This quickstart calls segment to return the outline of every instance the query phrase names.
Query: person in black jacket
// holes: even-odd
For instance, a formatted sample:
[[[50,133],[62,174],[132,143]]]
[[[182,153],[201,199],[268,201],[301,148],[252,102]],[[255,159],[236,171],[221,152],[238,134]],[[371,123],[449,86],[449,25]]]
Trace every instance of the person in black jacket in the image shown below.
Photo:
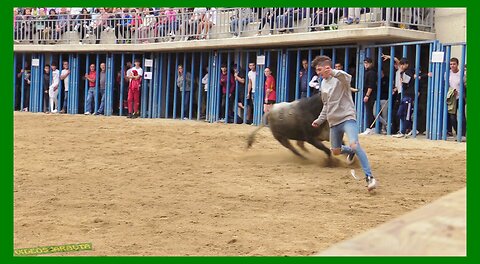
[[[373,62],[371,58],[367,57],[364,60],[365,73],[364,88],[364,96],[363,101],[365,104],[365,108],[367,119],[366,127],[369,128],[373,122],[374,118],[373,111],[373,107],[376,99],[377,77],[376,71],[373,67]]]
[[[393,137],[403,137],[407,134],[407,130],[411,130],[412,126],[413,100],[415,96],[414,85],[414,71],[409,68],[408,60],[406,58],[402,58],[399,63],[400,76],[400,80],[402,88],[402,93],[403,97],[399,106],[397,115],[400,120],[401,128],[401,132]]]

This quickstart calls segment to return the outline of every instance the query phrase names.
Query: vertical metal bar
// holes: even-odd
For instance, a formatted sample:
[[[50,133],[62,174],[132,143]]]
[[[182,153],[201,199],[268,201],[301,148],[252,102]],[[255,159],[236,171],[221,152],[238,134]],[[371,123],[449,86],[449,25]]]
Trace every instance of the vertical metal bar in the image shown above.
[[[378,66],[377,73],[377,87],[376,102],[375,117],[380,112],[381,106],[381,97],[382,89],[381,85],[382,73],[382,56],[381,58],[382,52],[382,47],[378,47],[377,58],[377,68]],[[375,130],[377,134],[380,134],[380,122],[378,118],[377,121],[375,125]],[[366,124],[369,126],[372,124]]]
[[[365,51],[364,49],[360,49],[358,55],[359,53],[359,62],[357,65],[357,69],[358,73],[357,78],[357,82],[359,87],[359,91],[356,95],[357,106],[357,122],[359,130],[358,132],[364,131],[365,129],[366,120],[366,116],[364,112],[364,108],[363,95],[365,93],[364,88],[364,69],[363,62],[365,58]]]
[[[345,48],[344,66],[344,71],[350,74],[353,74],[349,72],[349,60],[350,48],[347,47],[348,48]],[[357,88],[356,86],[355,88]]]
[[[245,68],[244,78],[245,82],[244,83],[244,100],[243,104],[244,106],[243,117],[243,121],[244,125],[249,117],[250,116],[247,116],[248,109],[251,107],[248,105],[248,101],[247,97],[248,93],[248,82],[249,62],[249,58],[250,52],[246,52],[245,54],[244,52],[245,58],[245,64],[244,70]]]
[[[420,67],[420,48],[421,48],[419,44],[416,45],[415,69],[415,73],[417,77],[418,78],[415,78],[414,90],[415,88],[414,101],[414,105],[413,103],[414,109],[413,121],[412,132],[413,138],[416,138],[418,121],[418,110],[419,106],[418,101],[419,83]]]
[[[308,49],[308,59],[307,82],[307,97],[310,97],[311,95],[311,90],[308,83],[309,83],[311,74],[311,68],[310,64],[312,60],[312,49]],[[302,67],[301,63],[300,66],[301,67]],[[297,75],[298,77],[298,74]]]
[[[428,77],[427,89],[427,93],[426,118],[426,130],[425,132],[427,139],[431,139],[431,123],[432,125],[431,118],[432,114],[431,111],[432,102],[431,104],[432,98],[431,93],[432,89],[431,84],[432,86],[432,78]],[[433,43],[429,43],[429,58],[428,69],[428,73],[431,73],[433,70],[432,56],[433,48]]]
[[[123,52],[121,55],[121,68],[120,72],[121,72],[120,80],[120,84],[119,107],[119,115],[122,116],[123,116],[123,112],[124,106],[123,104],[124,100],[123,96],[124,94],[124,76],[126,72],[125,65],[125,55]],[[128,90],[128,87],[127,88]]]
[[[142,78],[142,80],[145,79],[145,82],[148,82],[148,111],[147,108],[146,110],[147,106],[143,107],[144,111],[141,112],[149,112],[147,113],[149,114],[145,113],[145,115],[143,115],[147,118],[153,118],[153,114],[154,109],[153,105],[154,85],[151,79],[147,81],[145,78]],[[152,64],[154,60],[154,58],[153,53],[150,53],[150,57],[149,59],[152,60]],[[144,72],[147,72],[147,68],[146,64],[143,64],[144,68]],[[155,66],[154,64],[152,67],[148,67],[151,69],[149,71],[153,73],[153,69]],[[146,57],[144,60],[144,63],[147,59]],[[147,89],[147,87],[145,87],[145,92]],[[147,100],[147,98],[144,99]]]
[[[280,85],[282,82],[282,76],[281,72],[282,66],[282,57],[280,49],[278,52],[277,50],[277,70],[275,75],[276,85],[276,102],[280,101],[279,100],[279,93],[278,88],[282,85]]]
[[[213,74],[212,70],[214,62],[214,52],[210,50],[208,57],[208,72],[207,85],[206,83],[207,90],[205,96],[206,96],[205,111],[205,120],[208,120],[210,123],[210,119],[212,115],[211,98],[212,86],[212,82]]]
[[[15,111],[16,104],[17,88],[16,89],[17,83],[17,54],[14,53],[14,57],[13,74],[13,110]]]
[[[178,60],[179,60],[178,56],[179,56],[178,52],[176,53],[175,54],[175,64],[174,73],[173,90],[174,95],[172,105],[173,103],[173,109],[172,118],[174,119],[176,118],[177,106],[177,86],[176,82],[178,77]]]
[[[233,123],[236,124],[237,124],[238,108],[238,87],[239,85],[237,80],[235,78],[235,94],[233,106],[234,113],[234,117]],[[240,56],[238,52],[237,55],[237,61],[236,59],[237,68],[233,70],[235,71],[239,71],[240,69]],[[234,59],[235,61],[235,58]]]
[[[387,135],[391,135],[392,114],[393,108],[393,96],[392,96],[394,76],[395,72],[394,71],[394,66],[395,50],[393,46],[391,46],[390,49],[390,61],[389,70],[390,68],[389,77],[389,85],[388,96],[389,96],[388,100],[388,104],[387,131]]]
[[[336,48],[332,48],[332,62],[334,67],[336,63],[336,56],[337,58],[336,53]]]
[[[142,86],[141,92],[141,96],[140,94],[141,100],[141,116],[142,118],[146,118],[147,117],[148,107],[148,99],[150,95],[149,93],[147,97],[147,91],[149,91],[149,89],[147,89],[147,80],[143,77],[145,76],[141,76],[141,88]],[[145,62],[146,58],[144,52],[141,56],[142,58],[141,60],[143,68],[142,68],[144,73],[146,71]],[[148,84],[150,84],[150,81],[148,81]],[[137,35],[138,37],[138,32]]]
[[[153,61],[152,73],[153,83],[152,82],[150,83],[152,91],[150,99],[151,101],[150,108],[149,112],[150,118],[158,118],[158,86],[159,88],[158,81],[159,76],[157,73],[159,66],[159,57],[158,53],[154,54],[157,56],[153,56],[153,52],[151,58]]]
[[[183,54],[183,78],[184,76],[183,83],[183,87],[181,95],[181,114],[180,119],[183,119],[185,114],[184,104],[185,98],[186,82],[187,84],[186,77],[187,70],[186,63],[187,54],[185,51]]]
[[[89,82],[87,78],[85,78],[85,93],[84,98],[84,112],[86,113],[88,111],[87,104],[87,100],[89,89]],[[89,72],[89,54],[86,54],[86,73],[88,76]],[[89,105],[88,107],[90,107]]]
[[[172,53],[168,53],[167,59],[166,74],[167,77],[166,82],[165,102],[165,118],[168,118],[169,114],[169,109],[170,83],[171,65],[171,57]],[[176,81],[173,82],[176,83]],[[176,87],[176,85],[173,86]]]
[[[222,93],[222,89],[220,85],[220,77],[221,79],[220,73],[221,75],[220,70],[222,62],[222,54],[221,51],[218,55],[217,67],[216,71],[215,88],[214,95],[215,113],[215,117],[214,121],[217,121],[219,118],[221,103],[220,104]]]
[[[95,92],[94,99],[95,97],[94,109],[94,113],[96,113],[98,111],[99,103],[98,104],[99,98],[99,81],[100,73],[99,69],[100,59],[100,54],[96,54],[96,71],[95,88]]]
[[[295,100],[299,99],[300,97],[300,82],[299,75],[297,72],[297,70],[301,68],[301,57],[300,59],[301,50],[297,49],[296,68],[295,74],[296,78],[295,87]],[[307,92],[309,89],[308,87]]]
[[[286,58],[285,65],[284,75],[285,75],[283,88],[285,92],[284,93],[284,102],[286,102],[290,101],[289,92],[290,75],[287,74],[292,71],[291,70],[290,59],[290,54],[288,50],[286,50],[285,53]],[[308,82],[311,75],[311,73],[309,73],[307,80],[307,90],[308,88]],[[308,64],[307,68],[308,66],[309,71],[311,71],[311,68]]]
[[[446,54],[444,66],[445,72],[445,79],[443,91],[441,98],[440,105],[439,103],[440,109],[441,109],[443,114],[442,127],[442,139],[445,140],[447,139],[447,129],[448,109],[446,106],[446,99],[448,91],[450,85],[449,81],[450,73],[449,66],[449,62],[451,58],[451,46],[449,45],[445,46],[446,50]]]
[[[156,99],[158,103],[157,104],[157,113],[156,117],[161,119],[161,113],[163,97],[163,88],[164,76],[163,71],[164,73],[164,67],[165,53],[159,53],[158,55],[157,53],[158,59],[158,64],[156,65],[159,65],[156,74],[158,76],[158,80],[157,85],[158,93]]]
[[[433,112],[432,110],[433,116],[433,127],[432,131],[433,135],[432,139],[437,140],[439,136],[438,128],[439,120],[438,122],[439,117],[438,104],[439,90],[441,90],[440,86],[441,84],[441,79],[445,77],[442,76],[441,67],[441,63],[436,63],[435,66],[434,74],[435,78],[433,86],[433,95],[434,93],[433,102]],[[437,40],[436,43],[436,51],[440,51],[441,49],[440,44]]]
[[[465,104],[464,99],[464,76],[465,72],[464,71],[465,67],[464,67],[466,60],[466,44],[463,44],[462,47],[460,75],[459,99],[457,114],[457,141],[460,142],[462,141],[462,135],[464,134],[463,127],[463,123],[466,118],[463,118],[465,114],[464,107]]]
[[[231,74],[230,76],[231,67],[230,69],[231,63],[231,53],[229,50],[227,53],[227,84],[225,98],[225,111],[224,122],[227,123],[228,123],[229,114],[229,110],[228,112],[230,106],[229,104],[230,86],[230,80]]]
[[[62,95],[63,81],[59,78],[58,90],[57,99],[57,109],[59,113],[62,108],[63,104]],[[59,70],[59,75],[61,75],[61,71],[63,70],[63,58],[61,53],[59,56],[57,70]]]
[[[203,90],[202,92],[203,87],[202,83],[203,73],[203,65],[204,53],[200,51],[199,73],[198,78],[198,85],[197,90],[198,88],[197,95],[197,120],[200,120],[202,105],[202,96]]]
[[[188,119],[190,120],[192,119],[193,111],[193,101],[194,89],[195,71],[195,52],[192,52],[191,55],[191,79],[189,97],[189,107]]]
[[[21,82],[20,107],[20,111],[23,111],[24,107],[25,109],[24,105],[25,85],[25,54],[26,53],[22,54],[22,68],[23,72],[21,75]],[[32,64],[31,62],[33,58],[33,54],[30,59],[30,65]],[[32,80],[32,76],[30,76],[31,80]],[[33,84],[31,81],[31,85],[33,85]]]

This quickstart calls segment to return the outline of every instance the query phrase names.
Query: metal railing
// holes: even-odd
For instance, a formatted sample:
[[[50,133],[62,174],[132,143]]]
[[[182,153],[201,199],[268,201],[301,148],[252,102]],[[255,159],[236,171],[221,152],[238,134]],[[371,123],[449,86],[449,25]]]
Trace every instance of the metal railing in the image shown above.
[[[46,16],[38,16],[17,14],[14,18],[14,43],[30,44],[53,44],[57,43],[70,44],[121,44],[130,43],[135,44],[174,41],[180,41],[255,36],[274,34],[297,33],[321,30],[333,30],[347,28],[352,24],[363,25],[367,27],[384,25],[433,32],[434,8],[193,8],[162,8],[154,11],[135,9],[120,9],[113,13],[100,13],[73,15],[65,14]]]

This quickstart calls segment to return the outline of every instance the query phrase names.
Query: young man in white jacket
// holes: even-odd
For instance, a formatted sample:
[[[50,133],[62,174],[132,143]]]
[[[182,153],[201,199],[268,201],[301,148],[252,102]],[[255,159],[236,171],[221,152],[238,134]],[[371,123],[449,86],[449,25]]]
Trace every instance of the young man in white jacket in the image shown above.
[[[372,174],[367,156],[359,144],[358,135],[358,127],[356,121],[355,105],[352,99],[350,87],[351,75],[341,70],[335,70],[331,68],[332,60],[327,56],[318,56],[313,60],[312,65],[316,71],[322,78],[320,89],[323,103],[323,108],[318,118],[312,122],[312,127],[319,127],[323,122],[328,121],[330,128],[330,134],[331,150],[334,155],[347,154],[347,161],[349,164],[353,163],[354,156],[357,155],[365,175],[368,192],[376,188],[376,181]],[[350,146],[342,145],[343,134],[347,134]]]
[[[60,74],[55,63],[51,63],[52,82],[49,88],[50,109],[51,113],[57,113],[58,109],[58,89],[60,78]]]

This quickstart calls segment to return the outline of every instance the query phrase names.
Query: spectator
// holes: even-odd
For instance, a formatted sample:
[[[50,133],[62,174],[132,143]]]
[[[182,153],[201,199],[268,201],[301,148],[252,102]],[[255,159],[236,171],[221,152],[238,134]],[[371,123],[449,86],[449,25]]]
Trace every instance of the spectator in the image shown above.
[[[257,36],[260,36],[264,27],[266,23],[268,23],[270,27],[269,35],[273,35],[274,22],[276,19],[277,14],[275,13],[279,11],[279,9],[269,8],[264,8],[258,13],[259,17],[258,17],[261,22],[258,28],[258,31]]]
[[[56,63],[52,62],[51,65],[52,77],[52,81],[49,87],[50,108],[51,113],[57,113],[58,111],[58,89],[60,78],[59,80],[60,75],[59,71],[57,67]]]
[[[132,108],[134,111],[132,115],[131,114],[130,118],[136,118],[140,115],[139,111],[141,82],[143,74],[143,70],[140,66],[140,61],[139,59],[135,59],[134,64],[135,66],[130,69],[127,73],[127,77],[129,80],[129,87],[131,86],[133,81],[136,80],[134,84],[133,83],[132,93],[130,97],[130,87],[129,90],[128,101],[129,113],[131,113]],[[134,74],[134,70],[137,72],[138,76]],[[138,96],[137,93],[137,85],[138,87]],[[131,104],[135,104],[132,107]]]
[[[90,72],[85,74],[84,78],[88,80],[88,86],[89,86],[87,98],[85,113],[83,114],[88,115],[89,115],[93,112],[92,109],[92,105],[95,93],[96,83],[96,71],[95,64],[91,64],[90,67]]]
[[[59,30],[58,32],[57,29],[57,22],[59,18],[57,14],[55,9],[50,9],[49,12],[48,21],[47,19],[45,30],[45,39],[54,40],[54,41],[58,41],[60,34]]]
[[[315,75],[315,71],[310,67],[308,62],[307,59],[303,59],[302,62],[302,67],[299,73],[300,90],[301,94],[300,98],[306,98],[308,94],[308,90],[310,89],[309,82],[314,76]],[[309,72],[309,67],[310,69],[310,75]]]
[[[448,116],[449,117],[447,125],[447,132],[448,136],[453,136],[453,132],[452,128],[458,133],[458,129],[457,116],[459,103],[460,91],[460,85],[461,79],[459,65],[459,61],[456,57],[452,57],[450,60],[449,86],[450,93],[452,93],[454,97],[453,102],[453,107],[449,107]],[[466,133],[466,125],[465,114],[461,117],[463,121],[462,124],[462,136],[464,137]],[[464,73],[464,82],[466,79]]]
[[[236,9],[236,14],[229,19],[231,19],[230,26],[230,33],[233,34],[233,37],[240,37],[240,36],[247,24],[253,21],[253,16],[252,9],[250,8],[239,8],[241,9]]]
[[[245,109],[244,103],[245,95],[245,81],[246,83],[245,74],[245,69],[239,67],[235,62],[234,67],[234,78],[237,83],[237,96],[238,94],[237,101],[237,115],[242,118],[239,119],[242,120],[236,123],[243,123],[243,118],[244,114],[243,112]]]
[[[143,43],[149,43],[148,39],[152,37],[153,36],[152,32],[154,29],[155,24],[157,23],[156,18],[153,14],[153,9],[151,8],[145,8],[143,11],[144,17],[142,23],[139,28],[140,38],[142,39]],[[161,16],[165,17],[163,13],[163,8],[160,12]]]
[[[43,109],[44,113],[50,113],[49,110],[50,109],[49,104],[49,96],[50,76],[50,65],[46,64],[44,67],[43,78],[43,93],[44,91],[43,98]]]
[[[200,119],[205,119],[206,121],[206,105],[208,88],[209,82],[209,78],[208,67],[204,67],[204,70],[205,74],[202,79],[201,82],[203,86],[201,98],[202,98],[201,107],[201,112]]]
[[[39,15],[35,17],[35,31],[37,34],[38,42],[39,44],[46,43],[45,41],[48,37],[47,21],[48,17],[45,13],[44,9],[42,8],[43,9],[39,9]]]
[[[183,104],[184,116],[180,117],[186,120],[189,112],[190,101],[191,83],[191,74],[192,73],[188,72],[184,74],[184,69],[182,64],[178,65],[178,73],[176,82],[179,89],[183,97]]]
[[[124,9],[121,11],[120,7],[115,16],[116,21],[115,28],[115,34],[117,39],[117,43],[125,43],[125,39],[130,39],[130,32],[128,26],[131,22],[131,16],[128,9]],[[122,34],[122,38],[120,38],[120,33]]]
[[[270,67],[265,67],[264,73],[266,78],[265,81],[265,93],[264,106],[264,110],[265,114],[269,112],[271,108],[276,101],[276,84],[275,79],[272,75],[272,73]]]
[[[22,69],[20,71],[17,75],[17,77],[21,79],[24,84],[23,94],[21,94],[21,85],[20,83],[19,90],[20,98],[24,97],[23,98],[23,109],[21,110],[28,112],[30,99],[31,76],[30,66],[28,61],[25,61],[25,67]]]
[[[199,39],[200,33],[201,35],[200,27],[201,21],[204,20],[207,10],[206,8],[194,8],[189,20],[188,25],[189,31],[188,29],[189,39]]]
[[[132,69],[130,77],[129,75],[130,80],[128,94],[128,110],[129,114],[128,114],[127,118],[137,118],[139,115],[140,92],[141,82],[141,77],[137,69],[133,68]]]
[[[207,8],[207,10],[206,15],[205,15],[200,23],[199,31],[201,35],[201,39],[208,39],[210,38],[209,31],[216,23],[217,17],[217,13],[216,8]]]
[[[165,15],[167,19],[168,24],[167,25],[167,31],[172,40],[174,39],[176,31],[178,30],[177,12],[176,10],[172,8],[168,8],[165,12]]]
[[[334,65],[335,70],[343,70],[343,64],[338,62]]]
[[[367,57],[364,60],[365,73],[364,86],[364,94],[363,103],[365,103],[366,125],[366,133],[370,132],[370,127],[372,124],[374,119],[373,110],[373,106],[376,100],[377,76],[375,69],[373,67],[373,62],[371,58]]]
[[[232,94],[235,88],[235,83],[233,74],[227,72],[227,67],[224,63],[222,66],[221,64],[220,84],[222,91],[220,115],[221,120],[222,119],[228,119],[229,115],[230,117],[233,102],[232,98]],[[228,102],[229,108],[228,106],[227,114],[225,114],[226,103],[227,97],[227,88],[229,88],[228,93]]]
[[[28,40],[29,42],[33,42],[34,25],[34,23],[35,17],[31,14],[32,10],[31,8],[25,8],[24,10],[24,14],[22,17],[22,23],[20,40]]]
[[[312,17],[310,31],[316,31],[319,27],[324,29],[328,29],[327,25],[328,26],[333,24],[336,23],[336,19],[335,14],[337,10],[337,8],[316,8],[314,13],[311,14],[311,19]]]
[[[251,124],[253,121],[253,111],[254,101],[256,86],[256,81],[258,73],[256,71],[256,65],[254,62],[250,62],[249,65],[248,80],[247,104],[248,105],[247,114],[247,124]]]
[[[106,67],[105,63],[101,63],[100,65],[100,69],[101,71],[99,74],[99,90],[101,98],[101,102],[98,111],[94,114],[97,115],[104,115],[105,96],[106,82]]]
[[[130,37],[135,38],[133,39],[138,39],[138,29],[142,23],[142,19],[141,15],[140,10],[135,9],[131,9],[130,12],[130,13],[132,17],[129,24],[128,23],[128,28],[130,32]]]
[[[360,14],[361,8],[348,8],[348,19],[344,22],[349,25],[353,23],[354,21],[357,25],[359,23],[360,19]]]
[[[63,68],[61,72],[60,79],[64,83],[63,88],[64,86],[64,99],[62,107],[62,110],[59,112],[62,113],[66,113],[68,108],[68,101],[69,81],[69,77],[70,73],[68,61],[63,61]]]
[[[408,130],[411,130],[412,126],[412,116],[411,116],[413,108],[413,99],[415,95],[414,92],[414,73],[412,69],[409,69],[409,63],[406,58],[402,58],[399,63],[400,81],[400,85],[402,89],[403,98],[401,99],[401,103],[398,109],[397,115],[400,120],[401,128],[401,132],[393,136],[397,138],[406,136]]]
[[[79,44],[83,44],[83,39],[91,34],[91,16],[86,8],[82,8],[81,14],[77,16],[76,22],[75,29],[80,32],[80,40]]]

